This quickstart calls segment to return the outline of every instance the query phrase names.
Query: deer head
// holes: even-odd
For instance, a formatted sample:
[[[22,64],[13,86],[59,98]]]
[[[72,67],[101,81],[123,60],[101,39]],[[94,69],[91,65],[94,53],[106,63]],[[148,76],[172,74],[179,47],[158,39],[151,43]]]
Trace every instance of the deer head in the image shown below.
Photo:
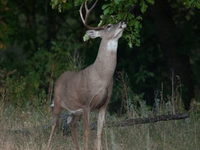
[[[97,37],[101,37],[103,39],[110,41],[110,40],[117,41],[118,41],[118,40],[122,35],[123,31],[126,27],[127,26],[125,21],[122,21],[117,24],[109,24],[106,26],[94,27],[90,27],[87,22],[88,20],[89,15],[92,10],[96,4],[98,0],[96,0],[96,1],[90,9],[88,10],[87,4],[87,0],[85,2],[86,15],[84,20],[83,16],[82,11],[83,4],[81,5],[80,10],[79,10],[82,21],[86,28],[89,29],[86,33],[87,33],[89,37],[93,39]]]

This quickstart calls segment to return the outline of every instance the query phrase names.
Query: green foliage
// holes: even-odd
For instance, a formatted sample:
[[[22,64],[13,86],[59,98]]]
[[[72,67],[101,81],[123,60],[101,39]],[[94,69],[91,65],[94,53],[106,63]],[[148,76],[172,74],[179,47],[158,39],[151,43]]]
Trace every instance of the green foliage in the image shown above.
[[[14,26],[12,25],[16,22],[16,18],[12,18],[13,20],[12,19],[12,24],[7,24],[3,21],[2,20],[6,19],[4,18],[8,18],[12,17],[12,15],[10,11],[9,12],[8,4],[8,0],[1,0],[0,6],[1,14],[0,29],[1,33],[0,34],[0,49],[1,49],[5,50],[6,48],[6,43],[8,40],[9,39],[12,43],[13,41],[13,37],[10,37],[10,35],[16,31],[16,26]]]
[[[41,82],[37,84],[39,84],[44,87],[49,87],[48,83],[53,80],[57,79],[65,70],[80,70],[82,66],[78,64],[81,60],[80,59],[82,58],[73,58],[77,60],[75,60],[71,59],[73,54],[78,51],[79,47],[81,46],[80,44],[69,41],[65,42],[54,42],[56,41],[52,42],[52,46],[51,51],[44,50],[42,49],[37,51],[34,55],[27,63],[27,73],[34,76],[38,78],[37,82]],[[78,61],[80,61],[79,62],[75,62]]]
[[[132,47],[134,43],[136,46],[140,46],[140,30],[142,27],[141,23],[142,17],[140,16],[135,16],[134,13],[130,12],[131,8],[136,6],[138,0],[131,0],[133,1],[125,0],[114,0],[107,3],[103,4],[102,8],[103,12],[102,16],[101,14],[101,19],[99,25],[103,25],[111,23],[116,23],[123,20],[126,20],[128,24],[127,28],[124,34],[123,33],[123,38],[125,38],[128,43],[129,47]],[[78,6],[84,2],[83,0],[77,0],[73,1],[71,0],[67,1],[59,0],[51,0],[51,4],[53,9],[56,7],[54,6],[58,6],[58,9],[60,13],[61,11],[61,7],[63,7],[65,9],[70,9],[74,6]],[[144,1],[146,0],[141,0],[140,3],[140,9],[143,14],[147,9],[147,3],[154,4],[154,0],[150,0]]]
[[[127,114],[122,116],[128,116],[124,118],[146,118],[151,117],[157,115],[169,114],[173,114],[173,107],[174,109],[176,114],[185,112],[184,106],[182,98],[182,86],[180,80],[179,82],[180,79],[177,80],[177,84],[175,88],[175,90],[172,94],[174,95],[174,100],[173,99],[172,101],[172,96],[169,95],[165,98],[163,98],[163,91],[155,91],[155,95],[153,107],[147,105],[145,99],[143,99],[144,93],[138,94],[137,94],[131,89],[129,77],[128,78],[127,72],[126,74],[124,70],[122,71],[117,73],[118,75],[117,79],[118,83],[116,87],[114,84],[113,95],[111,99],[111,103],[108,105],[113,107],[110,108],[115,108],[116,106],[115,107],[116,103],[118,106],[117,111],[121,118],[122,113],[123,114]],[[199,114],[200,107],[199,103],[195,101],[191,104],[192,111],[193,109],[195,112],[195,114]]]
[[[116,105],[116,103],[121,103],[121,105],[118,109],[120,115],[121,117],[122,113],[126,113],[129,119],[130,118],[138,118],[139,116],[139,112],[138,107],[140,103],[142,98],[143,98],[144,93],[138,94],[137,94],[131,89],[130,82],[129,78],[126,72],[124,70],[122,71],[117,73],[118,75],[117,79],[118,83],[117,86],[114,86],[113,94],[110,106],[113,105]],[[112,106],[114,107],[116,106]]]
[[[145,100],[141,100],[141,99],[138,101],[140,105],[140,107],[138,107],[138,111],[141,112],[139,114],[140,118],[148,118],[150,116],[151,112],[149,111],[151,111],[151,107],[147,105]]]
[[[137,4],[137,0],[133,1],[123,0],[125,1],[117,1],[111,2],[102,6],[103,13],[104,14],[100,17],[104,20],[100,23],[105,24],[112,23],[116,23],[120,21],[125,20],[127,21],[127,28],[124,33],[123,36],[128,43],[129,47],[132,47],[134,43],[136,46],[140,46],[140,30],[142,27],[141,23],[142,17],[140,16],[135,16],[134,13],[130,12],[130,9],[136,5]],[[140,9],[143,14],[146,11],[147,7],[147,5],[145,1],[143,0],[141,1],[140,2]],[[153,4],[152,1],[151,4]]]
[[[26,71],[30,73],[28,74],[34,74],[37,76],[36,74],[38,74],[40,77],[47,74],[51,73],[51,71],[55,71],[55,73],[59,73],[65,68],[64,65],[64,61],[67,55],[69,55],[69,52],[64,45],[64,43],[58,42],[52,42],[52,49],[49,53],[47,50],[43,49],[38,50],[31,59],[27,62],[27,66],[28,66]],[[55,69],[57,70],[54,70]]]
[[[136,82],[137,84],[141,82],[145,82],[145,80],[149,77],[154,77],[154,74],[153,73],[148,71],[145,66],[141,66],[139,69],[139,71],[135,74],[136,80]]]
[[[185,4],[189,7],[198,7],[196,8],[200,9],[200,1],[198,0],[185,0],[184,3]]]
[[[142,13],[144,13],[148,7],[144,0],[141,0],[140,3],[141,9],[140,9]]]
[[[50,6],[51,5],[52,5],[52,9],[55,9],[53,8],[57,7],[59,12],[62,12],[62,9],[65,9],[70,10],[72,7],[77,6],[78,6],[84,2],[84,0],[66,0],[68,1],[64,0],[51,0]]]
[[[193,115],[195,115],[195,118],[193,119],[199,119],[200,117],[200,102],[194,100],[194,99],[191,101],[190,108],[190,113]]]
[[[39,85],[34,81],[36,81],[34,77],[30,78],[30,76],[26,76],[26,77],[21,76],[20,79],[17,79],[15,76],[11,78],[9,77],[6,78],[5,86],[6,84],[6,93],[5,98],[6,102],[4,103],[9,103],[16,107],[18,107],[25,108],[27,105],[32,104],[32,106],[38,106],[39,102],[41,104],[45,101],[34,101],[34,99],[37,99],[37,96],[40,95],[39,92]]]
[[[55,81],[64,71],[69,70],[76,70],[74,71],[80,70],[83,66],[83,59],[78,51],[81,45],[70,40],[65,42],[52,42],[52,46],[51,51],[41,49],[36,52],[26,63],[26,77],[21,76],[19,79],[17,75],[11,77],[7,77],[6,80],[1,79],[1,83],[6,86],[6,101],[11,102],[14,106],[25,107],[29,104],[33,106],[44,105],[47,99],[47,94],[51,94],[49,92],[45,92],[51,85],[52,81]]]

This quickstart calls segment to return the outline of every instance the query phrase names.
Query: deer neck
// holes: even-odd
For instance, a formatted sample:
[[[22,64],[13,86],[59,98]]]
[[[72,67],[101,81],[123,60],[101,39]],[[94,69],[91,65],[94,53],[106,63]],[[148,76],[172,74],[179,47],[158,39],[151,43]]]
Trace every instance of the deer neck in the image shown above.
[[[96,73],[97,71],[99,75],[103,77],[113,78],[112,77],[116,67],[117,59],[117,54],[118,40],[106,40],[102,39],[97,56],[97,57],[93,65]]]

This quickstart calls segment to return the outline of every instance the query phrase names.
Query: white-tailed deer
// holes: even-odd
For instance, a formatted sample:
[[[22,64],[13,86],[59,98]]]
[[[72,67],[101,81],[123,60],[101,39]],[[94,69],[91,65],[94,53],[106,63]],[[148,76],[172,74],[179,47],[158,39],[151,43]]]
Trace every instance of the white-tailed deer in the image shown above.
[[[110,24],[106,26],[96,27],[92,27],[88,26],[87,21],[89,14],[96,4],[98,0],[94,4],[88,11],[87,4],[87,0],[85,2],[86,16],[84,21],[82,13],[82,4],[80,11],[81,18],[85,26],[89,29],[86,33],[93,39],[97,37],[102,37],[97,57],[94,63],[83,70],[79,71],[80,72],[70,71],[64,72],[58,79],[55,85],[54,92],[54,121],[52,125],[52,129],[50,137],[48,144],[48,150],[50,147],[50,145],[54,131],[59,119],[59,117],[63,109],[67,109],[72,113],[68,121],[75,144],[76,149],[79,150],[79,148],[75,133],[74,125],[83,115],[84,126],[85,124],[85,130],[86,142],[85,149],[88,150],[88,146],[90,131],[90,112],[94,111],[95,109],[99,109],[98,119],[97,124],[98,124],[97,131],[98,145],[98,150],[100,150],[101,146],[102,130],[107,106],[111,97],[113,85],[113,75],[116,67],[117,55],[118,40],[122,35],[123,31],[126,27],[126,22],[122,21],[117,24]]]

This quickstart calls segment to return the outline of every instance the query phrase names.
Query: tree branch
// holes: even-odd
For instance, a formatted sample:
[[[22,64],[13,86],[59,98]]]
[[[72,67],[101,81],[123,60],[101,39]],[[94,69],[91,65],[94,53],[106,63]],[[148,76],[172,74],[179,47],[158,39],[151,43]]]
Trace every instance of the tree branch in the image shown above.
[[[124,121],[114,122],[109,122],[107,123],[107,127],[111,127],[114,126],[119,127],[130,126],[136,124],[140,124],[153,123],[161,121],[177,120],[188,118],[189,117],[189,113],[186,113],[184,114],[167,115],[162,115],[150,118],[133,119],[129,119]],[[97,126],[97,122],[93,122],[95,123],[92,123],[90,127],[91,127],[91,130],[96,130]]]

